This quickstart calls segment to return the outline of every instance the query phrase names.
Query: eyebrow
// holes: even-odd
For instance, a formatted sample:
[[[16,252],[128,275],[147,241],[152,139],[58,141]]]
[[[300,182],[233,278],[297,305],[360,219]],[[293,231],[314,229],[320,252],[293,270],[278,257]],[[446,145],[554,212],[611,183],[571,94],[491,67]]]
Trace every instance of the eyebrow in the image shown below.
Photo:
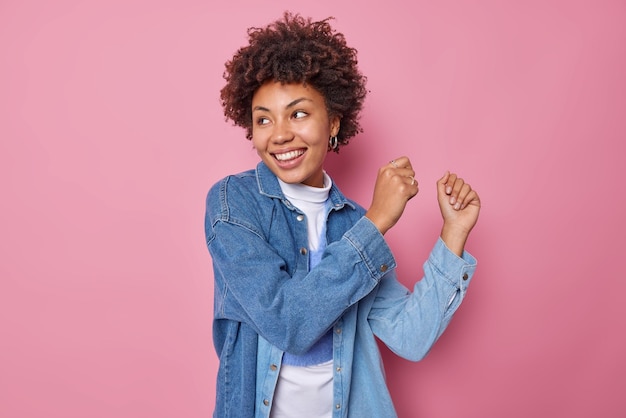
[[[286,109],[292,108],[303,101],[310,101],[312,102],[314,100],[305,97],[301,97],[301,98],[296,99],[289,103],[285,108]],[[262,106],[256,106],[252,109],[253,113],[255,111],[264,111],[268,112],[271,111],[267,108]]]

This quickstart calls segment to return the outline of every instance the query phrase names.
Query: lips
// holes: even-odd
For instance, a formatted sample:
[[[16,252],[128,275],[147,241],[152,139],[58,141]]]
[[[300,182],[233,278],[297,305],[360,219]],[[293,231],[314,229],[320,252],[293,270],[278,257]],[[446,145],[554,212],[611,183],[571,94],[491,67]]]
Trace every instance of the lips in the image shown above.
[[[282,153],[275,153],[274,156],[277,160],[283,162],[291,160],[296,158],[300,156],[306,152],[302,149],[298,149],[300,150],[295,150]]]

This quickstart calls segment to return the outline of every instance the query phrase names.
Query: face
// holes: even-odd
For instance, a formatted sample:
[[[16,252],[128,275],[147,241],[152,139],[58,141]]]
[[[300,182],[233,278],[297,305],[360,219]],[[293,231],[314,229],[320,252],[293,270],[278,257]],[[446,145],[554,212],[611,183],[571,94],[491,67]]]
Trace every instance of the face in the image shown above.
[[[252,142],[262,160],[278,178],[287,183],[301,183],[315,187],[323,187],[323,163],[328,151],[329,138],[336,135],[339,129],[339,117],[329,117],[323,96],[314,88],[300,84],[283,84],[271,81],[262,85],[255,93],[252,100]]]

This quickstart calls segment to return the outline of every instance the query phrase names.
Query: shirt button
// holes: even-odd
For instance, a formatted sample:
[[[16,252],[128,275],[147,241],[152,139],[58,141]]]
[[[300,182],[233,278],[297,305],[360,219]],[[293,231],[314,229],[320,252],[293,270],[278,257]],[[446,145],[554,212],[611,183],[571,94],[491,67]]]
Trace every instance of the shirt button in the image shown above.
[[[340,404],[336,404],[335,407],[338,411],[341,407],[341,405]]]
[[[384,264],[380,266],[380,271],[382,272],[386,272],[388,270],[388,266],[385,264]]]
[[[276,371],[277,370],[277,366],[276,364],[272,364],[271,363],[270,368],[272,371]]]
[[[306,248],[302,247],[300,250],[300,254],[302,255],[306,255],[308,251],[307,250]]]
[[[296,217],[297,221],[303,221],[304,219],[304,215],[300,214]]]
[[[263,399],[263,404],[266,406],[270,405],[269,404],[269,402],[266,398],[264,401]]]
[[[341,372],[341,367],[337,367],[336,370],[338,373]]]
[[[338,334],[341,334],[342,331],[341,328],[338,328],[334,331]]]
[[[466,273],[464,273],[462,277],[463,280],[467,280],[468,278],[468,274]]]

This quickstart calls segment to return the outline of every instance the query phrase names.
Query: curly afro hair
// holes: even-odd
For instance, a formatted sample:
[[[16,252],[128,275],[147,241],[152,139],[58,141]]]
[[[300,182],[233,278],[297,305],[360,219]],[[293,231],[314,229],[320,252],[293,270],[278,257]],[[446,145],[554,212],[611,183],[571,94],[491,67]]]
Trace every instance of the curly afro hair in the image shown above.
[[[261,85],[270,80],[285,83],[300,83],[311,86],[323,95],[329,115],[340,117],[341,123],[336,151],[350,139],[362,131],[359,121],[359,116],[366,94],[366,77],[361,74],[357,66],[357,50],[347,46],[344,35],[335,31],[329,24],[330,18],[317,22],[286,11],[282,19],[274,22],[263,28],[248,28],[249,44],[239,49],[225,65],[226,69],[223,75],[226,81],[220,95],[225,117],[246,130],[246,139],[252,139],[252,116],[251,105],[253,95]]]

